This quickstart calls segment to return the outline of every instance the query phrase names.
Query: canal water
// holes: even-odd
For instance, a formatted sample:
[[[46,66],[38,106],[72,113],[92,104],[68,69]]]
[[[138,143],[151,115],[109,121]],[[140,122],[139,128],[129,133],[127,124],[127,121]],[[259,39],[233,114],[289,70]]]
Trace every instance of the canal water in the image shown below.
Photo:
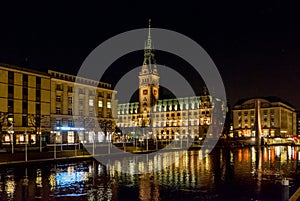
[[[156,166],[162,166],[167,163],[171,156],[176,158],[175,162],[170,166],[159,171],[155,171],[145,174],[122,173],[122,162],[117,160],[111,161],[106,167],[95,160],[90,160],[71,162],[64,162],[24,165],[5,167],[0,167],[0,200],[73,200],[128,200],[132,201],[139,200],[212,200],[216,201],[243,200],[284,200],[284,197],[291,196],[299,186],[299,171],[300,147],[284,146],[275,146],[258,149],[251,147],[228,149],[215,149],[205,158],[204,150],[186,151],[181,158],[177,151],[161,153],[147,162],[139,162],[137,154],[137,160],[131,160],[132,166],[141,169],[149,167],[149,164]],[[286,177],[289,181],[289,187],[283,187],[280,181]]]

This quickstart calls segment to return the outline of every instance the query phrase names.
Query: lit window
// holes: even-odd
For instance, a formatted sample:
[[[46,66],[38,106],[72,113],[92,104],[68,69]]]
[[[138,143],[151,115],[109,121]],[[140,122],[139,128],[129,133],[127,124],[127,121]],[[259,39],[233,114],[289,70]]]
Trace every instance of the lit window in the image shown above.
[[[94,106],[94,100],[93,99],[89,99],[89,106]]]
[[[79,89],[79,94],[84,94],[84,89],[80,88]]]
[[[61,126],[62,124],[62,120],[56,120],[56,126]]]
[[[56,102],[61,102],[61,96],[56,96]]]
[[[56,84],[56,90],[62,90],[62,85],[60,84]]]
[[[94,91],[93,90],[89,90],[89,96],[94,96]]]
[[[57,107],[56,108],[56,114],[61,114],[61,108]]]
[[[102,100],[99,100],[98,103],[98,107],[103,107],[103,103]]]
[[[111,102],[107,102],[107,108],[111,108]]]
[[[73,120],[68,120],[68,125],[69,127],[73,127],[74,125],[73,124]]]
[[[68,97],[68,103],[71,104],[72,104],[72,97]]]
[[[103,97],[103,92],[99,92],[98,95],[98,97]]]

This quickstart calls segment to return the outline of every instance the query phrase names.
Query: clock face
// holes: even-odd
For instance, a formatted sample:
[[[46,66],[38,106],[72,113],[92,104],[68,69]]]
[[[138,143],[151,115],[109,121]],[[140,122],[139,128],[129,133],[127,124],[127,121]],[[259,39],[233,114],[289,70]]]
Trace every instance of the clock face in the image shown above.
[[[154,95],[157,95],[157,90],[154,90]]]
[[[148,90],[143,90],[143,95],[147,95],[148,94]]]

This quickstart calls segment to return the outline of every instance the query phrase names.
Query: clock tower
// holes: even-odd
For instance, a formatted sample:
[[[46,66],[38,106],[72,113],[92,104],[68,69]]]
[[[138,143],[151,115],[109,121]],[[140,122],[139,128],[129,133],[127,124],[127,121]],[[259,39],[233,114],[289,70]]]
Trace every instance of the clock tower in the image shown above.
[[[139,74],[139,94],[140,114],[145,115],[145,114],[149,114],[151,110],[151,107],[155,105],[158,100],[159,96],[159,78],[156,63],[154,56],[154,53],[152,48],[151,31],[151,21],[149,18],[149,25],[147,43],[146,41],[144,52],[144,59],[141,71]]]

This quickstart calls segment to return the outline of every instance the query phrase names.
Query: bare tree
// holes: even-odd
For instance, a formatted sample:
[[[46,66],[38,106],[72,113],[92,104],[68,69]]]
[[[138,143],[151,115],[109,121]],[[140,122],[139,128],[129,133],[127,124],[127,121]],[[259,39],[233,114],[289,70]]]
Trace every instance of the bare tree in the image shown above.
[[[28,114],[28,125],[29,127],[33,127],[34,132],[37,133],[38,131],[38,129],[41,125],[41,117],[40,115]]]
[[[107,133],[110,132],[110,133],[114,131],[113,122],[110,120],[100,120],[99,123],[99,125],[102,131],[103,131],[105,135],[105,139],[106,141]]]
[[[3,126],[7,124],[8,118],[8,114],[3,112],[0,112],[0,148],[2,148],[3,131]]]
[[[38,132],[40,132],[39,135],[40,133],[38,140],[41,141],[42,124],[43,124],[47,123],[42,121],[46,120],[46,116],[39,115],[33,114],[28,114],[28,127],[32,127],[34,132],[34,133],[38,134]]]

